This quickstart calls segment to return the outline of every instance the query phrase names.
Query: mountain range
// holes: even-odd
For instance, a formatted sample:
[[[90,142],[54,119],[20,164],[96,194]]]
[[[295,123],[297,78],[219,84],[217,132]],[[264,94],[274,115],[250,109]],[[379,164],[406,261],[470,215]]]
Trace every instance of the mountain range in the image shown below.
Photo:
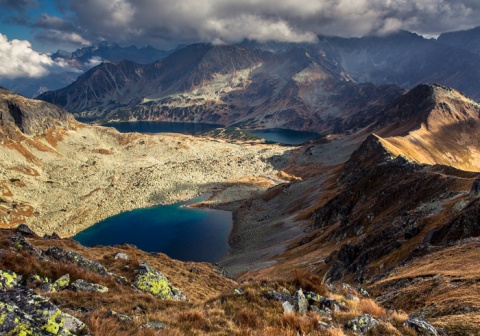
[[[44,77],[36,78],[18,78],[12,79],[4,78],[0,78],[0,85],[6,87],[27,97],[33,98],[46,91],[59,89],[68,85],[75,81],[79,75],[102,62],[115,62],[125,60],[129,60],[140,63],[151,63],[168,55],[169,51],[160,50],[150,46],[139,48],[135,46],[122,47],[117,44],[108,42],[100,42],[100,43],[79,49],[73,52],[68,52],[63,50],[59,50],[51,55],[51,59],[57,63],[61,64],[60,68]]]
[[[348,129],[353,111],[363,111],[365,115],[375,114],[382,107],[398,98],[404,91],[422,83],[437,83],[455,88],[475,99],[480,97],[479,85],[480,73],[476,65],[480,60],[479,55],[407,32],[401,32],[385,36],[370,36],[358,38],[320,37],[316,44],[261,44],[249,40],[237,45],[225,45],[195,44],[176,51],[165,58],[150,64],[140,64],[129,61],[102,64],[88,71],[66,88],[42,94],[38,98],[61,106],[79,116],[107,121],[150,120],[204,122],[255,128],[276,127],[316,131],[340,132]]]

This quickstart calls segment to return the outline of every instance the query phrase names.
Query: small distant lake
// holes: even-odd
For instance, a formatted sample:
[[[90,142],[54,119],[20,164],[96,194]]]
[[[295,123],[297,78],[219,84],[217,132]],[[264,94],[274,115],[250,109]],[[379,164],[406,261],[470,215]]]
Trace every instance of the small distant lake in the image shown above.
[[[130,132],[145,133],[179,133],[196,135],[219,128],[224,127],[223,125],[215,124],[197,123],[175,122],[149,121],[137,121],[135,122],[115,122],[103,124],[103,126],[112,127],[116,128],[119,132],[126,133]]]
[[[232,227],[232,217],[231,212],[201,208],[190,208],[185,206],[201,199],[194,199],[192,201],[148,208],[138,209],[126,212],[110,217],[75,235],[73,239],[85,246],[105,245],[110,246],[125,243],[135,244],[139,249],[149,252],[162,252],[172,258],[184,261],[211,262],[219,261],[229,250],[228,237]]]
[[[268,141],[289,145],[299,145],[308,141],[314,140],[319,138],[320,136],[318,133],[285,129],[275,128],[270,129],[254,130],[245,130],[246,132],[254,134]]]
[[[103,126],[114,127],[120,132],[124,133],[133,132],[149,134],[147,133],[178,133],[196,135],[214,130],[214,129],[226,127],[224,125],[216,124],[197,123],[175,122],[149,121],[138,121],[134,122],[115,122],[102,124]],[[312,140],[318,139],[320,136],[318,133],[277,128],[270,128],[272,129],[250,130],[244,130],[245,132],[253,134],[268,141],[288,145],[299,145]]]

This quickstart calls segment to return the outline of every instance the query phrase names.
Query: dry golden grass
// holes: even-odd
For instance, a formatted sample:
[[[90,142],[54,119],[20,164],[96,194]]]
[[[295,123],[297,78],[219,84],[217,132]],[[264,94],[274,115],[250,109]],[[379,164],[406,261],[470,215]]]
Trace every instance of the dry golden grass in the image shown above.
[[[72,281],[80,278],[109,287],[108,293],[73,292],[68,290],[45,294],[52,302],[63,309],[67,308],[76,316],[86,323],[91,334],[96,335],[201,335],[352,335],[349,331],[341,330],[347,321],[366,313],[382,319],[380,327],[370,335],[413,335],[410,331],[403,328],[403,322],[406,318],[406,314],[399,312],[386,313],[384,309],[371,299],[363,299],[359,301],[347,300],[344,295],[354,290],[338,288],[328,289],[323,284],[321,278],[304,270],[296,270],[285,279],[269,279],[245,282],[241,286],[228,279],[222,277],[212,270],[212,265],[204,263],[186,263],[173,260],[161,254],[152,255],[127,246],[86,248],[69,239],[57,240],[45,240],[38,238],[28,239],[35,247],[44,249],[52,245],[76,252],[89,259],[99,261],[110,271],[123,276],[132,282],[134,275],[134,271],[140,261],[146,261],[166,275],[174,285],[182,289],[191,298],[191,302],[179,302],[158,299],[148,294],[143,294],[136,291],[129,285],[121,285],[112,278],[98,275],[68,263],[39,261],[27,253],[4,253],[0,261],[0,269],[9,269],[23,275],[38,274],[46,276],[54,280],[68,272]],[[311,311],[305,315],[294,313],[284,314],[281,302],[269,299],[265,292],[269,290],[281,291],[287,289],[292,293],[299,288],[320,294],[346,303],[341,312],[336,312],[333,317],[333,329],[323,330],[319,325],[321,317]],[[168,323],[164,330],[158,331],[140,327],[150,321],[159,321]],[[8,236],[0,234],[0,250],[11,251],[11,245],[7,237],[12,234],[14,230],[3,230],[9,232]],[[129,254],[129,260],[117,260],[113,257],[118,250]],[[132,317],[132,321],[121,321],[112,311]],[[241,295],[233,295],[233,289],[239,285],[245,294]]]
[[[38,171],[35,169],[31,167],[25,166],[21,165],[23,166],[16,166],[8,168],[6,169],[20,172],[23,174],[31,176],[38,176],[40,175]]]
[[[323,283],[323,279],[311,273],[304,269],[297,269],[293,272],[292,277],[289,281],[293,283],[297,288],[302,288],[303,290],[316,292],[317,294],[324,295],[326,294],[326,289]]]
[[[0,191],[4,197],[10,197],[14,195],[12,193],[8,186],[3,183],[0,183]]]
[[[58,129],[56,129],[52,127],[46,131],[45,136],[46,141],[54,148],[57,147],[57,143],[60,141],[62,141],[64,137],[62,133],[64,133]]]
[[[300,181],[303,179],[300,177],[296,176],[292,174],[290,174],[284,171],[280,171],[276,174],[277,176],[277,177],[283,180],[291,182],[294,181]]]
[[[42,152],[48,152],[57,156],[59,156],[58,155],[55,150],[47,146],[41,142],[35,139],[26,139],[26,142],[30,147]]]
[[[112,155],[114,152],[111,150],[109,150],[101,148],[102,149],[96,149],[92,151],[95,153],[96,153],[104,155]]]
[[[386,309],[380,306],[375,302],[372,299],[364,298],[359,301],[358,305],[358,309],[364,314],[368,314],[376,318],[380,318],[385,316],[386,314]]]

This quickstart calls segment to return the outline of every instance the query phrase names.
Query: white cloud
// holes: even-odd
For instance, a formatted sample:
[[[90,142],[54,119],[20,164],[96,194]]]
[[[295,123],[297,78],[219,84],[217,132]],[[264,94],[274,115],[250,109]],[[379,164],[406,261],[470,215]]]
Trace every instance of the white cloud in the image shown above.
[[[272,20],[263,18],[256,15],[244,15],[239,17],[231,19],[211,19],[206,22],[200,34],[203,39],[211,41],[224,41],[226,42],[239,41],[245,38],[253,39],[262,42],[270,40],[285,42],[313,42],[317,40],[316,35],[310,32],[295,31],[286,21],[276,19]]]
[[[312,41],[315,35],[361,36],[369,33],[383,34],[402,29],[428,35],[448,31],[469,28],[479,24],[480,4],[477,0],[340,0],[313,0],[300,3],[296,0],[140,0],[87,0],[79,1],[69,0],[69,14],[74,13],[73,22],[83,37],[91,41],[107,40],[125,44],[168,46],[199,41],[207,41],[219,43],[228,43],[237,42],[245,38],[262,40],[297,41]]]
[[[40,53],[34,50],[29,42],[24,40],[8,40],[7,36],[0,33],[0,77],[12,79],[15,78],[37,78],[45,76],[51,73],[74,72],[79,72],[80,70],[72,66],[62,59],[54,61],[48,55]],[[97,60],[93,60],[92,64],[97,63]]]
[[[9,41],[6,35],[0,34],[0,76],[8,78],[27,77],[41,77],[47,75],[54,63],[49,56],[37,52],[32,49],[31,45],[28,41],[16,40],[16,39]]]

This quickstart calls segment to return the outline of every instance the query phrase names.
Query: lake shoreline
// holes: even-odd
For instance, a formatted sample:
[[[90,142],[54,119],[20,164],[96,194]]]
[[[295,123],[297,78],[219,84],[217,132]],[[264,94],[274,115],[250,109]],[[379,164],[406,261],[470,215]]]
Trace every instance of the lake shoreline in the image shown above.
[[[217,262],[223,259],[231,248],[228,241],[233,225],[232,212],[210,208],[190,207],[189,205],[206,199],[212,195],[207,193],[189,200],[168,205],[155,206],[127,211],[105,219],[71,237],[84,246],[89,247],[100,245],[105,246],[112,246],[124,244],[131,244],[144,251],[154,253],[163,253],[174,259],[183,261],[206,262]]]

